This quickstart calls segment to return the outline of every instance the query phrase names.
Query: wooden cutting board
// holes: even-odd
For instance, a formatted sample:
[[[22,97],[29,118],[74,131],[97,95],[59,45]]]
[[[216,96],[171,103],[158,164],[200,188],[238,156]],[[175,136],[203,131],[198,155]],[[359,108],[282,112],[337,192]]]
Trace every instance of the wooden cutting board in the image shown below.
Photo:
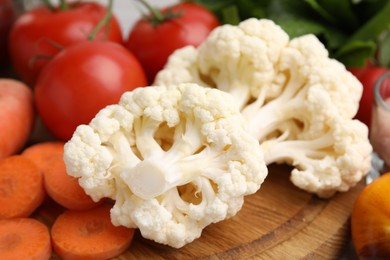
[[[258,193],[246,197],[242,210],[235,216],[227,220],[208,226],[203,232],[201,237],[193,242],[179,249],[168,247],[143,238],[137,230],[132,245],[125,253],[116,259],[243,259],[285,259],[316,258],[336,259],[341,255],[350,238],[349,220],[354,201],[364,186],[363,181],[347,192],[335,195],[332,199],[322,199],[298,189],[289,182],[289,167],[273,165],[269,169],[269,174]],[[46,203],[34,215],[50,227],[56,215],[62,211],[51,203]],[[54,255],[52,259],[58,259]]]

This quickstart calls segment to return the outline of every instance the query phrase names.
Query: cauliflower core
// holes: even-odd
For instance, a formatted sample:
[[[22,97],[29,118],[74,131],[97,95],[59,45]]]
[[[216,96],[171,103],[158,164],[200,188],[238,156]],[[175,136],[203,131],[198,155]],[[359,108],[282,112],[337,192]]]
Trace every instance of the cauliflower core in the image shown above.
[[[232,94],[248,124],[248,130],[260,143],[263,149],[266,164],[279,163],[286,163],[295,167],[292,172],[291,179],[294,184],[302,189],[316,194],[321,197],[329,197],[338,191],[346,191],[357,183],[369,172],[372,148],[368,138],[368,129],[362,122],[352,119],[357,111],[363,88],[360,82],[339,62],[329,58],[326,48],[314,35],[301,36],[290,40],[287,34],[271,20],[251,18],[242,22],[237,26],[225,25],[216,28],[198,48],[190,46],[178,50],[171,55],[164,69],[157,74],[155,84],[165,86],[186,82],[193,82],[208,88],[216,88]]]
[[[223,220],[234,215],[241,209],[244,196],[258,191],[267,174],[267,170],[261,149],[256,139],[245,131],[243,118],[231,95],[216,89],[207,89],[194,84],[181,84],[168,87],[145,87],[123,94],[119,103],[102,109],[88,125],[80,125],[69,142],[65,144],[64,159],[69,174],[79,178],[79,183],[95,201],[107,196],[116,202],[111,211],[111,218],[114,225],[122,225],[128,227],[138,227],[142,235],[146,238],[178,248],[192,241],[200,236],[203,228],[210,224]]]

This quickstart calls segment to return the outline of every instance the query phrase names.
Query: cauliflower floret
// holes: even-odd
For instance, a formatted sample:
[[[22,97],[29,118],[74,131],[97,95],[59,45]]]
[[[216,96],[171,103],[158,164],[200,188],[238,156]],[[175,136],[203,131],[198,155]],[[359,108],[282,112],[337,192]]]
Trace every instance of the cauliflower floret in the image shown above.
[[[336,191],[343,192],[348,190],[363,178],[370,169],[371,152],[372,150],[371,145],[366,141],[368,132],[366,125],[356,120],[345,120],[338,116],[334,116],[325,121],[328,130],[317,137],[313,138],[306,138],[304,132],[293,139],[289,139],[288,128],[283,135],[276,138],[263,141],[261,145],[266,156],[266,163],[269,164],[274,162],[291,164],[296,167],[292,171],[291,178],[292,182],[298,187],[307,191],[314,193],[323,198],[331,197]]]
[[[260,143],[263,149],[266,164],[285,163],[295,166],[290,177],[293,183],[306,191],[314,193],[321,197],[329,197],[338,191],[346,191],[362,179],[369,171],[372,148],[369,142],[367,126],[353,118],[357,112],[363,89],[361,83],[339,62],[330,58],[324,45],[313,35],[305,35],[290,40],[285,32],[270,20],[250,18],[237,26],[227,25],[217,27],[197,49],[193,47],[180,49],[171,55],[165,67],[156,77],[155,84],[160,85],[193,81],[205,87],[216,88],[232,94],[247,122],[247,129]],[[185,77],[169,77],[180,71]],[[177,61],[186,66],[180,67]]]
[[[139,228],[142,235],[157,242],[179,248],[199,237],[204,227],[235,215],[242,207],[244,196],[258,191],[267,174],[267,168],[265,164],[262,151],[256,140],[244,130],[244,120],[231,95],[220,90],[201,87],[195,84],[181,84],[168,87],[150,87],[140,88],[123,94],[119,103],[102,109],[88,125],[80,125],[69,142],[65,146],[64,159],[69,174],[80,179],[79,183],[95,201],[107,196],[116,202],[110,212],[113,224]]]
[[[288,35],[278,26],[270,20],[263,20],[259,21],[255,18],[244,21],[237,26],[229,25],[225,25],[218,27],[212,31],[206,40],[201,44],[197,50],[191,46],[180,49],[170,56],[168,62],[163,70],[157,74],[155,81],[160,85],[167,85],[186,82],[194,82],[206,87],[216,87],[219,89],[232,94],[240,108],[244,106],[252,96],[258,95],[260,89],[265,85],[271,87],[267,94],[271,97],[277,96],[281,90],[279,85],[273,83],[276,76],[276,72],[275,67],[280,55],[281,50],[288,44]]]

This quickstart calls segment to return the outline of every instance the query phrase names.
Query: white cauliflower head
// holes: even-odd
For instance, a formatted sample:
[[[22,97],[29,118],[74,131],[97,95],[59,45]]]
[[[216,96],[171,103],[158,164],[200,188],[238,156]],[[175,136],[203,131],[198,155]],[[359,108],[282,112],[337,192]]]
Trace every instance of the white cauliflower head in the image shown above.
[[[240,108],[244,106],[252,96],[257,96],[261,88],[266,85],[270,87],[267,95],[271,97],[277,96],[280,92],[280,86],[274,83],[276,72],[275,67],[281,52],[287,45],[289,39],[287,34],[278,26],[273,22],[269,20],[259,20],[252,18],[240,23],[238,26],[229,25],[225,25],[218,27],[212,31],[206,40],[196,49],[190,46],[178,50],[170,57],[165,69],[158,73],[155,80],[158,85],[169,85],[174,83],[195,82],[203,86],[214,87],[232,94]]]
[[[285,32],[270,20],[250,18],[236,26],[224,25],[216,28],[198,48],[186,47],[177,51],[171,55],[165,67],[156,77],[155,84],[160,85],[192,81],[206,87],[219,89],[232,94],[248,124],[247,129],[260,143],[263,149],[266,164],[277,163],[286,163],[295,167],[291,176],[293,183],[303,189],[323,197],[329,197],[338,191],[346,191],[362,179],[369,171],[372,148],[369,142],[367,128],[362,122],[352,120],[357,111],[363,89],[361,83],[339,62],[330,58],[324,45],[313,35],[305,35],[290,40]]]
[[[204,88],[194,84],[181,84],[168,87],[150,87],[140,88],[123,94],[119,103],[102,109],[88,125],[80,125],[69,142],[65,144],[64,159],[69,174],[79,178],[79,183],[95,201],[107,196],[116,202],[111,211],[112,222],[116,225],[139,228],[142,235],[157,242],[179,248],[199,237],[204,227],[232,216],[241,209],[244,196],[258,191],[267,174],[267,170],[261,149],[256,139],[245,131],[243,118],[231,95],[216,89]]]

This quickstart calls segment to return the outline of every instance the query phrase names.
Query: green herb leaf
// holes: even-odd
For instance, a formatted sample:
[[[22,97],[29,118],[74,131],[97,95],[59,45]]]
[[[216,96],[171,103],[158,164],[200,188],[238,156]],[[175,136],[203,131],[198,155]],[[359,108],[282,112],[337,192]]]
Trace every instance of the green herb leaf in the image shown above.
[[[313,34],[317,36],[323,43],[327,48],[330,53],[334,52],[341,46],[346,42],[347,36],[341,31],[330,26],[327,26],[319,22],[312,20],[300,18],[291,19],[280,17],[274,21],[283,28],[289,35],[292,38],[308,34]]]
[[[250,17],[265,18],[272,20],[283,28],[288,33],[291,38],[307,34],[313,34],[317,36],[329,51],[331,57],[335,58],[347,65],[355,65],[363,64],[368,58],[372,58],[376,52],[378,37],[381,33],[387,29],[390,24],[390,0],[286,0],[216,0],[212,1],[202,0],[193,0],[211,8],[221,19],[222,23],[236,24],[241,21]],[[386,46],[382,45],[380,55],[380,60],[390,67],[390,39],[385,39]]]
[[[383,9],[382,9],[374,16],[369,20],[359,29],[354,33],[353,33],[349,39],[349,42],[352,42],[356,40],[377,40],[378,36],[387,29],[390,23],[390,2],[389,0]]]
[[[338,51],[334,57],[348,67],[362,67],[365,63],[368,58],[372,57],[375,53],[376,47],[376,43],[372,41],[362,41],[356,40],[344,45],[342,51]]]
[[[293,38],[307,34],[312,34],[319,35],[323,34],[323,33],[325,29],[323,25],[314,21],[304,18],[300,18],[282,17],[282,16],[274,19],[275,23],[276,23],[282,27],[291,38]]]
[[[317,0],[305,0],[312,8],[326,20],[331,23],[335,24],[337,23],[337,19],[335,18],[326,10],[319,4]]]
[[[378,59],[381,66],[383,66],[390,67],[390,30],[387,30],[382,36],[379,43],[379,55]]]
[[[240,23],[240,18],[237,6],[231,5],[222,9],[222,18],[224,22],[225,23],[229,24],[236,25]]]
[[[240,18],[241,16],[243,20],[251,17],[260,18],[265,18],[267,15],[267,8],[272,0],[235,0],[236,4],[238,8],[240,14]]]
[[[342,28],[347,31],[355,30],[359,25],[359,20],[353,10],[350,0],[304,0],[315,10],[324,18],[330,23],[337,26],[337,27]]]

